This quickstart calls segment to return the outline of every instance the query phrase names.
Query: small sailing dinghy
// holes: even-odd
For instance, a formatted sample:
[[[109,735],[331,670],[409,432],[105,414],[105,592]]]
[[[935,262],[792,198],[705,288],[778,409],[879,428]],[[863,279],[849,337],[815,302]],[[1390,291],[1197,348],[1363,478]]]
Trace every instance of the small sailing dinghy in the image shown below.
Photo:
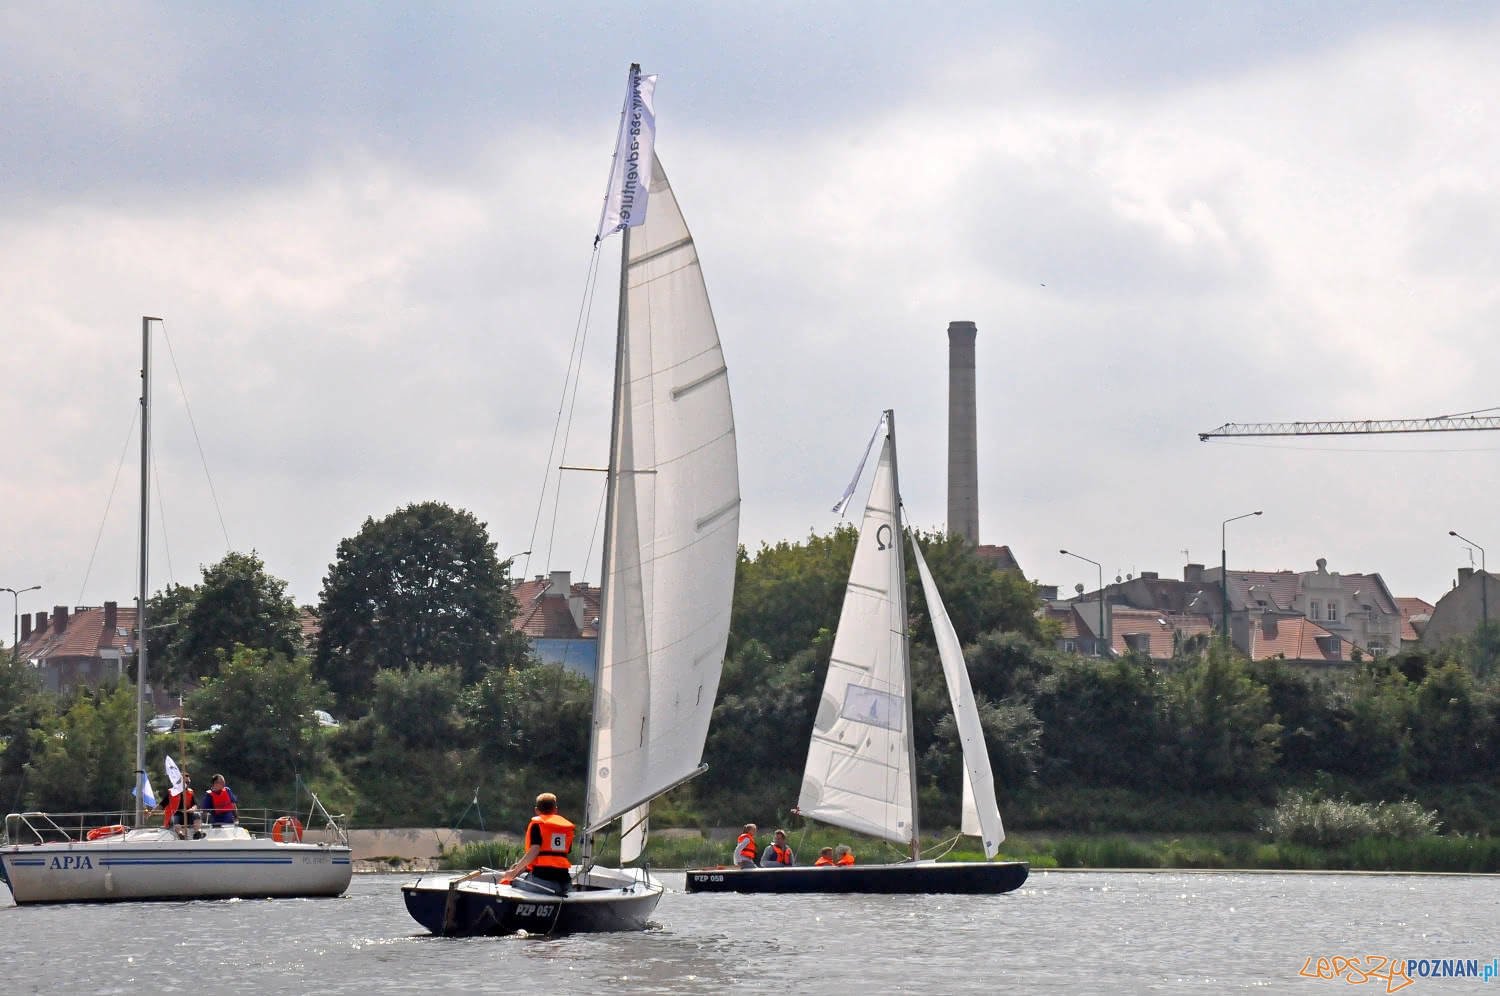
[[[136,766],[135,813],[13,813],[6,816],[4,846],[0,846],[0,874],[17,904],[183,899],[339,896],[348,888],[353,870],[346,832],[314,796],[312,813],[320,813],[328,828],[320,841],[305,839],[301,822],[288,815],[274,820],[264,811],[255,820],[241,812],[236,822],[205,825],[197,834],[181,837],[170,827],[148,825],[145,805],[151,791],[145,770],[146,689],[150,679],[147,642],[150,431],[151,323],[161,319],[142,318],[141,466],[138,566]]]
[[[910,669],[907,640],[908,620],[894,418],[889,410],[882,417],[886,433],[858,539],[823,692],[814,725],[798,806],[802,816],[908,846],[913,859],[903,863],[822,867],[780,867],[690,870],[685,877],[688,892],[1001,893],[1016,889],[1028,878],[1027,862],[942,862],[919,859]],[[962,745],[964,764],[963,834],[980,836],[987,859],[993,859],[1004,836],[987,751],[959,641],[915,538],[912,544]]]
[[[591,836],[620,820],[624,862],[640,855],[648,804],[653,799],[705,770],[701,759],[726,647],[738,546],[739,492],[735,435],[726,368],[692,237],[653,149],[654,116],[651,100],[655,77],[644,77],[633,64],[601,237],[620,231],[623,237],[611,440],[607,482],[599,648],[580,865],[572,866],[571,889],[563,896],[504,881],[501,871],[423,876],[402,888],[408,912],[430,932],[442,935],[585,932],[643,929],[664,889],[646,870],[594,867]]]

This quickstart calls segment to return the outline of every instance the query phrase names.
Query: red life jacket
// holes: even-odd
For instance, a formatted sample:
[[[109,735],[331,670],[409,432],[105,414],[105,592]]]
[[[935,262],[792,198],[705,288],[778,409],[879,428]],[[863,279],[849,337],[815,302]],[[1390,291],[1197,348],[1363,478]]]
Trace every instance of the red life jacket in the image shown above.
[[[754,862],[757,853],[755,841],[754,837],[748,833],[742,833],[738,839],[737,844],[741,842],[745,842],[745,846],[740,853],[743,858],[747,858]]]
[[[815,866],[832,866],[836,863],[831,858],[820,856],[815,862]]]
[[[838,859],[835,864],[840,866],[855,865],[855,860],[852,853],[847,853]]]
[[[180,808],[185,812],[193,807],[195,798],[192,788],[185,788],[182,793],[171,796],[164,811],[164,826],[170,826],[175,812]]]
[[[210,809],[215,813],[231,813],[236,809],[227,787],[216,790],[210,790],[207,795],[207,799]]]
[[[530,841],[530,825],[536,825],[540,827],[541,850],[528,868],[553,868],[565,871],[570,870],[570,862],[568,856],[575,834],[575,825],[560,815],[554,813],[534,816],[528,825],[527,841]]]
[[[785,846],[779,845],[773,843],[769,849],[771,859],[774,864],[783,865],[792,865],[792,852],[790,848]]]

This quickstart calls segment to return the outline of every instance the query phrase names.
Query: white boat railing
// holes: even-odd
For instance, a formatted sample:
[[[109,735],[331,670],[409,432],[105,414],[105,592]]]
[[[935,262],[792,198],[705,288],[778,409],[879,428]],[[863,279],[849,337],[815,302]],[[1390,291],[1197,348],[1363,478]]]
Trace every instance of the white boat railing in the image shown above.
[[[5,817],[4,844],[81,843],[112,839],[134,828],[134,814],[130,811],[103,811],[63,813],[37,812],[10,813]],[[238,809],[233,821],[215,822],[205,813],[189,814],[197,817],[199,827],[237,825],[254,836],[275,838],[279,827],[282,841],[349,845],[343,814],[329,814],[315,795],[306,821],[300,820],[296,814],[270,809]],[[146,829],[165,825],[164,818],[156,811],[151,811],[142,825]],[[173,826],[182,826],[174,820]]]

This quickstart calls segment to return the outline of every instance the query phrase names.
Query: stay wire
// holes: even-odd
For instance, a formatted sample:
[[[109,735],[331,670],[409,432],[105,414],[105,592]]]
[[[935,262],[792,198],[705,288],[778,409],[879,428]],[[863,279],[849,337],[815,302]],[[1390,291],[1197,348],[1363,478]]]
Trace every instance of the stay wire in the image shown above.
[[[166,321],[158,320],[158,326],[162,332],[163,339],[167,346],[169,358],[175,374],[199,455],[224,538],[227,552],[232,549],[221,507],[217,495],[196,424],[175,357],[170,338],[166,330]]]
[[[602,488],[593,528],[584,562],[582,583],[587,586],[587,574],[592,561],[592,550],[598,534],[608,490],[608,482],[607,477]]]
[[[568,405],[567,419],[563,426],[563,435],[559,463],[566,462],[567,449],[582,373],[583,361],[592,309],[592,305],[597,287],[598,265],[598,254],[596,250],[593,261],[593,273],[585,297],[581,339],[578,350],[577,367],[574,374],[572,397]],[[557,525],[561,491],[561,469],[559,469],[557,486],[554,495],[554,505],[551,526],[549,533],[546,560],[546,570],[551,571],[551,555]]]
[[[167,520],[164,509],[164,497],[162,489],[162,479],[157,462],[154,448],[151,453],[152,473],[155,480],[155,485],[156,506],[158,511],[161,539],[167,565],[168,583],[175,583],[175,573],[172,566],[167,528]]]
[[[133,407],[132,420],[125,439],[120,457],[93,548],[90,555],[76,604],[84,604],[83,600],[109,512],[130,443],[134,436],[139,414],[139,405]]]
[[[591,251],[582,295],[562,391],[547,458],[544,464],[543,482],[539,493],[538,502],[521,577],[529,576],[529,566],[547,490],[551,478],[553,463],[563,410],[567,402],[569,384],[574,375],[574,356],[578,351],[578,343],[583,331],[583,314],[592,294],[592,289],[596,280],[599,255],[597,242]]]

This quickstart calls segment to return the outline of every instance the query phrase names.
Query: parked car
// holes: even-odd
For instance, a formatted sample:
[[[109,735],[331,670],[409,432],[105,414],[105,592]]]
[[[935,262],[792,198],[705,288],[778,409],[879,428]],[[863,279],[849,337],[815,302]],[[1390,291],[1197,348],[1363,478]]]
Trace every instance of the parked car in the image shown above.
[[[313,715],[319,726],[326,728],[338,728],[341,724],[331,716],[331,714],[323,710],[314,710]]]
[[[175,716],[156,716],[147,723],[147,730],[152,733],[161,734],[181,731],[190,731],[194,728],[190,718]]]

